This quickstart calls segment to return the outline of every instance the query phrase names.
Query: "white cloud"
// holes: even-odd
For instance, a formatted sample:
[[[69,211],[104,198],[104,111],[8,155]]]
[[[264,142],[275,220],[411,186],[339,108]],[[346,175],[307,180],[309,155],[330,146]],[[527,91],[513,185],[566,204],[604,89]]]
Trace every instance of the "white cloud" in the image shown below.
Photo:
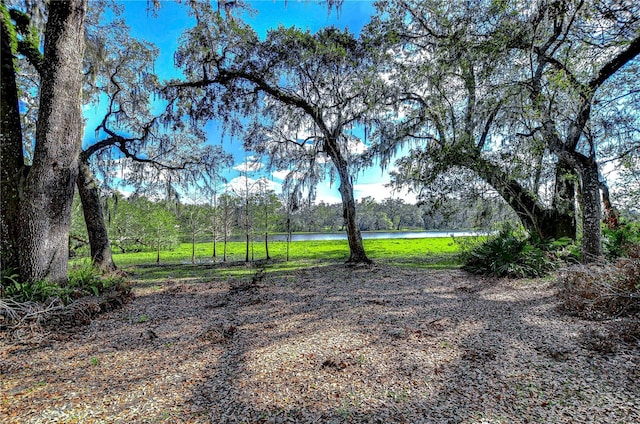
[[[247,189],[252,194],[260,193],[261,188],[261,184],[265,186],[267,190],[272,190],[279,194],[282,192],[282,185],[278,183],[265,178],[256,179],[240,176],[234,178],[227,183],[227,188],[233,192],[239,195],[246,193]]]
[[[303,175],[299,172],[287,170],[279,170],[272,172],[272,176],[277,179],[283,181],[286,179],[289,174],[291,174],[293,179],[299,179],[303,177]]]
[[[289,175],[291,171],[287,170],[278,170],[273,172],[272,171],[272,176],[277,179],[282,180],[283,180]]]
[[[390,197],[402,199],[407,203],[416,203],[416,198],[415,193],[409,193],[406,189],[398,191],[387,186],[388,181],[382,181],[374,183],[354,184],[354,195],[357,200],[361,199],[365,197],[370,197],[380,202]]]
[[[266,179],[262,179],[266,182],[268,191],[269,190],[273,190],[276,194],[280,194],[282,191],[282,184],[271,180]]]
[[[368,147],[359,138],[355,137],[350,137],[349,136],[347,148],[348,146],[348,151],[353,154],[362,154],[368,150]]]
[[[233,169],[242,172],[255,172],[263,168],[263,163],[258,159],[252,156],[247,157],[245,162],[240,163],[234,166]]]
[[[316,190],[316,198],[315,203],[323,202],[328,204],[332,204],[341,203],[341,198],[336,184],[331,185],[326,181],[320,184],[319,184]]]

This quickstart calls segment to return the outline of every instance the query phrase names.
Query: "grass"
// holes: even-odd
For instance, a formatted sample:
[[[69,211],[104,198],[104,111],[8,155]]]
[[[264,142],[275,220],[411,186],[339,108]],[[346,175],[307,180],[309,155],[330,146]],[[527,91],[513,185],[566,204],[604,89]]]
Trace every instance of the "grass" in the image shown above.
[[[368,256],[375,261],[400,265],[431,268],[447,268],[460,266],[455,256],[459,253],[459,246],[449,238],[425,238],[421,239],[378,239],[364,240],[364,246]],[[290,267],[297,268],[307,263],[333,261],[339,262],[347,260],[349,252],[347,240],[328,240],[326,241],[298,241],[290,243]],[[156,252],[114,253],[114,261],[120,266],[151,264],[156,263]],[[183,243],[176,249],[169,251],[161,251],[160,264],[191,264],[191,244]],[[227,262],[244,261],[246,247],[244,242],[228,242],[227,247]],[[196,247],[196,263],[212,263],[212,243],[198,243]],[[269,242],[269,250],[272,260],[285,262],[286,254],[286,242]],[[250,246],[250,259],[260,260],[266,257],[264,244],[257,242]],[[217,243],[218,262],[222,257],[222,243]]]
[[[160,265],[156,264],[156,252],[114,253],[114,261],[122,269],[134,275],[135,280],[151,288],[170,279],[196,283],[231,277],[240,278],[251,276],[256,272],[252,263],[245,264],[245,242],[228,242],[227,247],[227,263],[222,263],[222,243],[217,244],[217,261],[212,261],[212,243],[196,243],[196,265],[191,264],[191,244],[185,242],[172,251],[160,251]],[[370,259],[377,263],[404,267],[442,269],[461,267],[458,257],[461,245],[450,238],[423,238],[421,239],[372,239],[364,240],[364,247]],[[268,264],[271,271],[287,273],[298,269],[347,261],[349,253],[348,242],[344,240],[328,240],[324,241],[298,241],[290,243],[290,261],[286,261],[286,242],[270,242],[269,250],[272,261]],[[250,248],[250,256],[256,261],[265,260],[265,244],[256,242]],[[82,261],[77,258],[74,262]]]

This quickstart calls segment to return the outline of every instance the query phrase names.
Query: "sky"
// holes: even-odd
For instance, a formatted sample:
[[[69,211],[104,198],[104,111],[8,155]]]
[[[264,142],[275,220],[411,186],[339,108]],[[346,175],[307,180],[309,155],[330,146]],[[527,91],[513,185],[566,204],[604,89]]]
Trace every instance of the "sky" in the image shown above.
[[[361,0],[345,0],[340,11],[333,10],[329,12],[326,6],[315,1],[295,0],[282,1],[276,0],[247,1],[258,12],[253,16],[244,16],[244,21],[251,25],[260,37],[264,37],[269,28],[274,28],[280,25],[287,27],[293,26],[314,32],[325,26],[334,25],[341,28],[347,28],[353,33],[357,35],[375,12],[373,1]],[[124,6],[124,19],[129,26],[131,37],[146,40],[155,44],[161,50],[154,69],[161,80],[179,77],[180,71],[174,67],[173,55],[178,45],[180,37],[184,30],[194,25],[194,19],[187,14],[187,5],[171,1],[162,1],[160,9],[155,14],[148,11],[148,0],[116,1]],[[391,189],[385,185],[390,179],[387,171],[382,171],[379,167],[375,166],[360,173],[356,178],[353,191],[357,200],[368,196],[380,201],[391,196]],[[240,141],[224,140],[223,147],[234,156],[234,166],[225,172],[225,177],[233,183],[240,179],[240,171],[245,169],[244,162],[247,158]],[[316,193],[316,202],[337,203],[341,201],[336,181],[332,185],[328,180],[319,184]],[[271,182],[271,186],[276,192],[280,192],[281,174],[274,170],[267,174],[266,169],[254,174],[254,178],[267,177]],[[205,128],[210,143],[220,143],[220,125],[211,121]],[[86,137],[93,137],[93,129],[97,116],[88,116]],[[415,197],[405,192],[392,194],[411,203],[415,203]]]

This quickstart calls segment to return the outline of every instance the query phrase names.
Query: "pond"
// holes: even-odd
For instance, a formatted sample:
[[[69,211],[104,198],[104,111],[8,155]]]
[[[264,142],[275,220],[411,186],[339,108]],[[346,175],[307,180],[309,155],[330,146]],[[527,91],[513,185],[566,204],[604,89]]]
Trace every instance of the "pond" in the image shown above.
[[[476,231],[392,231],[388,232],[362,232],[363,239],[404,239],[427,238],[432,238],[473,236],[486,234],[486,232]],[[314,241],[337,240],[347,240],[346,232],[338,232],[336,233],[293,233],[291,241]],[[269,235],[269,241],[286,241],[286,234]],[[243,241],[243,237],[233,237],[232,241]],[[263,238],[257,237],[255,241],[263,240]]]

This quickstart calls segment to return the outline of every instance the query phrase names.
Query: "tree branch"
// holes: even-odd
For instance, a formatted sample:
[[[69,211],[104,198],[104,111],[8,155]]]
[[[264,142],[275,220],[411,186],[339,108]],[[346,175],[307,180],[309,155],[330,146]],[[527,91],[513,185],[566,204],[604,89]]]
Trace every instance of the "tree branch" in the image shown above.
[[[640,36],[638,36],[628,45],[626,49],[620,52],[601,68],[600,71],[588,84],[590,91],[594,91],[616,72],[625,65],[636,57],[640,52]]]
[[[185,88],[205,88],[214,84],[218,84],[226,86],[230,83],[236,80],[244,80],[253,84],[261,91],[284,103],[302,110],[310,117],[327,137],[331,135],[331,132],[323,119],[321,108],[311,104],[298,96],[288,93],[281,89],[270,84],[262,77],[250,72],[238,70],[219,69],[219,73],[216,77],[208,79],[203,79],[196,81],[181,82],[168,85],[162,91],[166,94],[168,88],[174,88],[178,89]]]
[[[18,52],[26,57],[28,61],[35,69],[39,75],[42,75],[42,66],[43,56],[38,47],[24,40],[18,40]]]
[[[37,31],[32,25],[29,15],[16,9],[11,9],[9,13],[11,17],[16,23],[15,27],[22,37],[17,44],[17,52],[25,56],[31,65],[35,68],[40,76],[42,73],[42,69],[43,55],[40,51],[40,38]]]

